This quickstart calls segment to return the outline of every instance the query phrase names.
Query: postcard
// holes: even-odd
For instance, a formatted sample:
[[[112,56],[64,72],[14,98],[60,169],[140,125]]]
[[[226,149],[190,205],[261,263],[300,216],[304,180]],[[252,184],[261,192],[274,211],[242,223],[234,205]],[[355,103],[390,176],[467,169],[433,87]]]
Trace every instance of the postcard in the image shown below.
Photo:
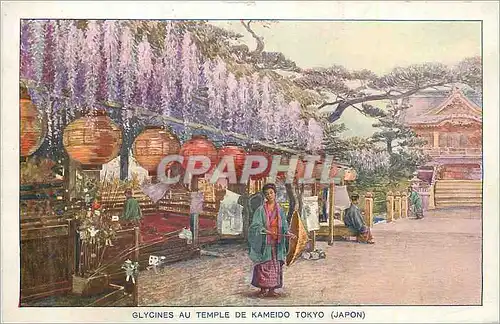
[[[276,2],[268,1],[198,2],[9,2],[2,2],[2,322],[168,322],[193,323],[264,322],[268,323],[389,322],[498,322],[498,4],[491,2]]]

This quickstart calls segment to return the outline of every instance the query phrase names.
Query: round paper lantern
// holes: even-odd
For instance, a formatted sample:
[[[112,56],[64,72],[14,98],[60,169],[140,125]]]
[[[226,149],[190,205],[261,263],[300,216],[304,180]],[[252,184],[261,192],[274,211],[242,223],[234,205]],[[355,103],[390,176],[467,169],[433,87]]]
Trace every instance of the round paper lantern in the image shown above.
[[[315,167],[313,173],[315,179],[321,179],[322,171],[323,173],[324,161],[322,160],[318,162],[316,162]],[[338,167],[333,162],[331,166],[330,165],[329,178],[333,178],[337,175],[338,171]]]
[[[20,87],[20,154],[23,158],[31,155],[40,147],[43,142],[45,130],[43,120],[36,107],[31,100],[26,87]]]
[[[193,135],[191,139],[184,143],[181,147],[179,154],[184,157],[183,166],[184,170],[187,166],[188,160],[190,156],[205,156],[210,159],[211,165],[209,171],[216,167],[218,156],[217,150],[213,143],[208,140],[206,136],[202,135]],[[204,165],[200,162],[196,162],[194,167],[197,169],[201,168]]]
[[[218,164],[222,159],[223,157],[228,156],[232,156],[233,158],[235,170],[238,178],[242,173],[245,161],[246,156],[246,152],[243,148],[239,147],[235,144],[229,143],[221,148],[219,148],[218,154]]]
[[[122,142],[122,134],[120,129],[106,114],[104,110],[97,110],[87,117],[80,118],[72,122],[64,129],[63,136],[63,144],[69,156],[73,159],[81,163],[83,169],[99,169],[101,165],[110,161],[118,156]]]
[[[157,126],[147,126],[144,131],[136,137],[133,146],[133,154],[139,164],[148,171],[149,175],[153,176],[157,174],[157,168],[163,158],[169,155],[176,155],[179,153],[181,145],[179,140],[176,135],[161,127]],[[176,162],[172,162],[167,165],[167,169],[175,163]]]
[[[348,169],[344,174],[344,180],[347,181],[354,181],[356,179],[357,175],[354,169]]]
[[[254,175],[252,175],[249,177],[253,180],[259,180],[264,178],[268,176],[270,171],[272,162],[272,158],[271,155],[265,152],[257,151],[256,150],[248,153],[249,156],[260,156],[265,157],[267,161],[267,165],[266,169],[262,172],[258,174]],[[253,161],[251,167],[253,169],[257,168],[259,166],[259,162]]]
[[[305,164],[301,158],[299,158],[297,162],[297,164],[295,174],[295,180],[297,180],[304,177],[305,168]],[[278,172],[277,175],[277,179],[281,180],[285,180],[287,176],[287,172]],[[281,160],[281,164],[289,164],[290,162],[290,157],[286,156],[282,156]],[[271,162],[272,164],[272,159]]]

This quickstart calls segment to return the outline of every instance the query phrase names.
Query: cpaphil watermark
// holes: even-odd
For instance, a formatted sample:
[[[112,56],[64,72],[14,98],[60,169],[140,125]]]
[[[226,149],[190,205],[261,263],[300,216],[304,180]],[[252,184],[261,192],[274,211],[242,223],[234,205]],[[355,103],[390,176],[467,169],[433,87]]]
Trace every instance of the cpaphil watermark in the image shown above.
[[[319,155],[306,155],[302,159],[297,155],[286,159],[286,163],[282,163],[282,155],[272,155],[270,160],[261,155],[246,155],[243,166],[236,167],[234,157],[229,155],[222,157],[214,166],[208,156],[199,155],[186,157],[179,155],[168,155],[162,159],[157,169],[158,180],[167,184],[171,184],[182,182],[189,185],[194,176],[210,175],[209,183],[214,184],[220,179],[227,179],[228,184],[246,184],[251,177],[260,175],[267,177],[269,182],[275,182],[278,177],[285,178],[285,183],[290,184],[296,181],[300,184],[310,184],[318,181],[322,184],[329,184],[334,182],[334,177],[336,168],[333,156],[327,154],[324,158]],[[167,166],[177,162],[182,165],[184,169],[183,174],[172,175],[167,172]],[[269,172],[267,173],[269,162],[271,165]],[[301,165],[299,170],[299,160]]]

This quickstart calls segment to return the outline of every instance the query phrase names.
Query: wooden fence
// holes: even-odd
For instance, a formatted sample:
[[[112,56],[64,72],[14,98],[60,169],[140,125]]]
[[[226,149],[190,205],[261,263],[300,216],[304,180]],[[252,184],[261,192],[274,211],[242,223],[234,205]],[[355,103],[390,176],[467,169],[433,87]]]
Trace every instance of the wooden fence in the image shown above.
[[[387,202],[387,212],[386,221],[389,222],[402,218],[408,218],[408,207],[409,205],[408,200],[408,196],[406,192],[401,193],[399,192],[395,192],[389,191],[387,194],[386,204]]]
[[[73,222],[68,220],[66,224],[46,225],[39,226],[27,224],[21,224],[20,260],[21,280],[20,294],[21,304],[29,300],[39,298],[65,293],[71,291],[72,287],[72,274],[74,270],[75,240]]]

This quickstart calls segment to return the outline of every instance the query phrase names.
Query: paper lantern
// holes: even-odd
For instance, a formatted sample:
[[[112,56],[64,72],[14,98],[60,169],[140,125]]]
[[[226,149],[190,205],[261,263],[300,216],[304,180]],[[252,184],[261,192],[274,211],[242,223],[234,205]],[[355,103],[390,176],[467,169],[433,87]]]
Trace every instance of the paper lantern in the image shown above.
[[[354,181],[356,179],[357,175],[354,169],[348,169],[344,174],[344,180],[347,181]]]
[[[321,176],[323,171],[324,165],[324,161],[322,160],[318,162],[316,162],[313,173],[315,179],[321,179]],[[338,166],[334,163],[332,163],[330,167],[329,176],[329,178],[333,178],[337,175],[338,171]]]
[[[219,164],[223,157],[228,156],[233,156],[234,165],[237,177],[241,177],[246,157],[246,152],[243,148],[239,147],[235,144],[229,143],[221,148],[219,148],[218,154],[218,162]],[[228,170],[223,170],[226,171]]]
[[[216,167],[218,156],[217,150],[213,143],[208,140],[205,135],[193,135],[191,139],[184,143],[181,147],[179,154],[184,157],[183,168],[186,169],[189,157],[192,156],[205,156],[210,159],[211,165],[209,171]],[[202,168],[202,162],[196,162],[194,168],[198,169]]]
[[[181,147],[180,142],[176,135],[161,127],[157,126],[147,126],[144,131],[136,137],[133,146],[133,154],[139,164],[148,171],[149,175],[154,176],[157,174],[157,168],[163,158],[169,155],[178,155]],[[173,166],[174,162],[172,162],[167,165],[167,169]]]
[[[104,110],[98,110],[93,112],[90,116],[77,119],[71,123],[64,129],[63,136],[63,144],[69,156],[82,164],[82,168],[87,170],[96,169],[100,169],[100,166],[110,161],[118,156],[122,142],[122,134],[120,129],[106,114]]]
[[[259,180],[265,178],[269,175],[270,169],[271,169],[272,159],[271,155],[265,152],[257,151],[255,150],[248,153],[248,156],[261,156],[265,157],[267,161],[267,165],[266,169],[262,172],[258,174],[254,175],[252,175],[249,177],[253,180]],[[254,169],[258,167],[259,163],[253,160],[251,168]]]
[[[31,100],[26,87],[20,87],[20,156],[25,157],[32,155],[40,147],[43,142],[45,131],[44,123],[41,115]]]
[[[299,158],[297,162],[297,164],[295,174],[295,180],[297,180],[304,177],[305,168],[305,164],[301,158]],[[287,176],[287,172],[278,172],[277,175],[277,179],[281,180],[285,180]],[[290,163],[290,158],[287,156],[282,156],[281,160],[281,164],[285,165]],[[272,159],[271,162],[272,164]]]

